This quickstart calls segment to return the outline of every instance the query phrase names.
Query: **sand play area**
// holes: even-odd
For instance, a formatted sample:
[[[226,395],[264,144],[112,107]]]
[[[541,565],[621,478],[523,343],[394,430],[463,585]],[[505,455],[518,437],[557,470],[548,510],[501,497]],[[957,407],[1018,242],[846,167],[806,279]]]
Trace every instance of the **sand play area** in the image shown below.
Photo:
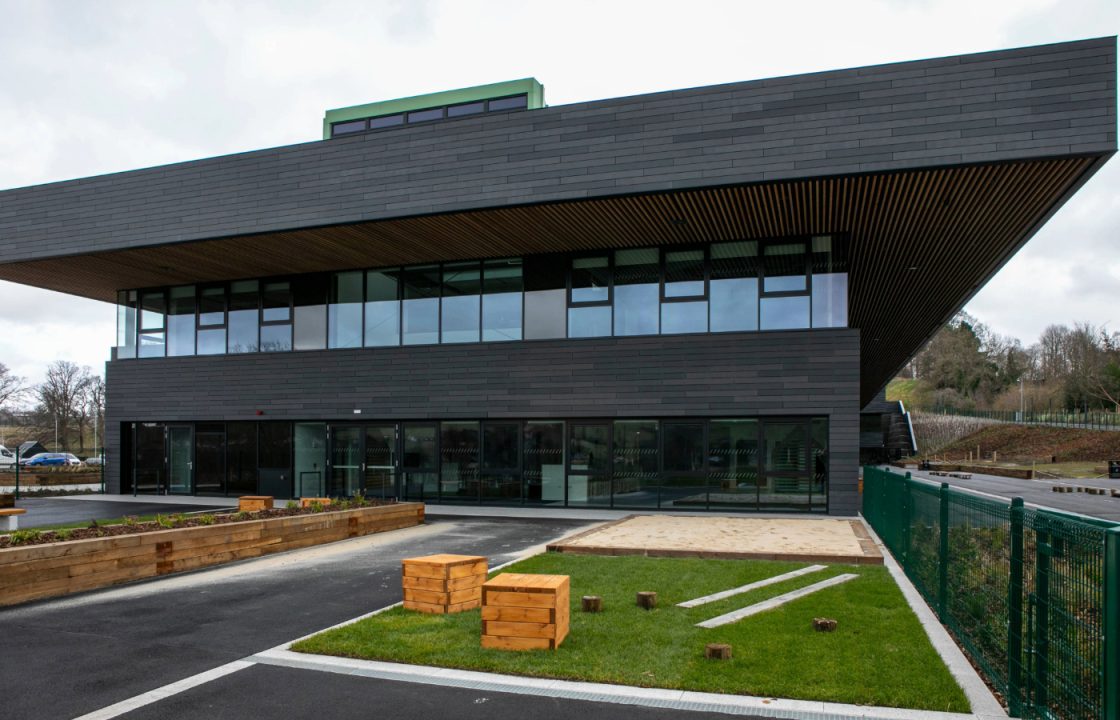
[[[670,557],[703,557],[881,564],[882,556],[860,521],[824,518],[818,519],[793,518],[787,519],[707,516],[636,515],[598,526],[588,531],[568,537],[548,546],[550,551],[605,555],[640,555]]]

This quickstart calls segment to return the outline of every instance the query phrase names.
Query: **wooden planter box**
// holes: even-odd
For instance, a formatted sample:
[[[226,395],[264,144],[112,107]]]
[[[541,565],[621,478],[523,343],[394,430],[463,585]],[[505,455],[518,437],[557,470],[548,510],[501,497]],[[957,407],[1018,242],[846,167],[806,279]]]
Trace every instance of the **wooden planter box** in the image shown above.
[[[481,587],[486,580],[487,570],[486,557],[449,554],[439,554],[428,556],[402,559],[402,586],[405,609],[434,614],[445,614],[462,612],[479,606],[481,598]]]
[[[0,549],[0,606],[57,596],[249,558],[422,524],[424,519],[424,505],[419,503],[400,503],[374,507],[152,532],[130,535]]]
[[[510,650],[557,649],[569,632],[570,602],[569,576],[503,573],[483,584],[481,647]]]

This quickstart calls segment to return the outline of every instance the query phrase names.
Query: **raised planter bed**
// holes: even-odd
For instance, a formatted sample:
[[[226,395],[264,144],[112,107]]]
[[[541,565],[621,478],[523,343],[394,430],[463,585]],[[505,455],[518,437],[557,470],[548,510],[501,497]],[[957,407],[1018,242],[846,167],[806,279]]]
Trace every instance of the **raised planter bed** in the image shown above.
[[[425,507],[419,503],[399,503],[388,505],[142,533],[0,549],[0,606],[59,596],[289,550],[423,524]]]

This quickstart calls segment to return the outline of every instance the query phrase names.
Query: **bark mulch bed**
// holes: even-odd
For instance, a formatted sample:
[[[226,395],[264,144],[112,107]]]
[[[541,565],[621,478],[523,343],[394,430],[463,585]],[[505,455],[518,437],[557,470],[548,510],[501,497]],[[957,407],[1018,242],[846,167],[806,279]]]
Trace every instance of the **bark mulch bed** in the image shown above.
[[[157,515],[157,520],[144,522],[130,521],[127,516],[123,524],[100,524],[95,520],[91,520],[89,527],[54,530],[27,529],[0,536],[0,549],[11,547],[49,544],[77,540],[131,535],[173,529],[226,524],[321,513],[396,504],[395,501],[372,500],[364,498],[338,501],[326,506],[315,505],[305,508],[277,508],[254,512],[230,512]]]

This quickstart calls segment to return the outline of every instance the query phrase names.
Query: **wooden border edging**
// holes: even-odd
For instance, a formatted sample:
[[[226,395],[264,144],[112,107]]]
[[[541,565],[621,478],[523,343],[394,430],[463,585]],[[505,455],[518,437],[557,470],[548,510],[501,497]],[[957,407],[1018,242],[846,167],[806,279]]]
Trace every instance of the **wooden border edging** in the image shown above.
[[[424,505],[420,503],[400,503],[389,505],[152,532],[0,549],[0,607],[53,597],[295,549],[419,525],[424,522]]]

